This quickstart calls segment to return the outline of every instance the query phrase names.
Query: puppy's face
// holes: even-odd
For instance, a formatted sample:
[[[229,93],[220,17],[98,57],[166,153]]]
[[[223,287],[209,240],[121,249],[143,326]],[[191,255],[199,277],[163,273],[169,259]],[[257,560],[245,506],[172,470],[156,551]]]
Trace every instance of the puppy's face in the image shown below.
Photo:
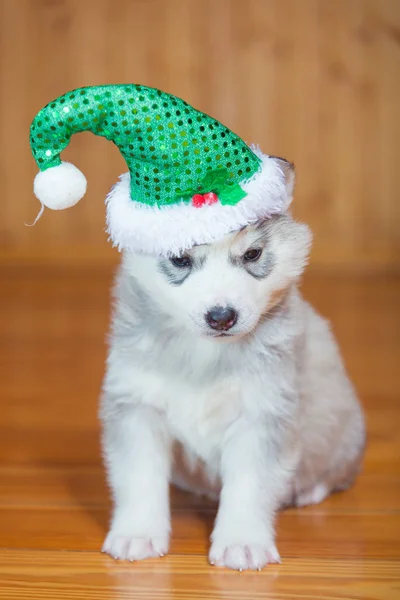
[[[125,257],[126,266],[140,284],[157,304],[160,311],[174,320],[175,324],[209,338],[233,340],[252,331],[257,325],[282,298],[290,284],[301,275],[307,260],[311,237],[308,226],[294,222],[290,216],[284,215],[256,224],[228,236],[221,242],[210,245],[197,246],[179,256],[166,259],[132,255]]]

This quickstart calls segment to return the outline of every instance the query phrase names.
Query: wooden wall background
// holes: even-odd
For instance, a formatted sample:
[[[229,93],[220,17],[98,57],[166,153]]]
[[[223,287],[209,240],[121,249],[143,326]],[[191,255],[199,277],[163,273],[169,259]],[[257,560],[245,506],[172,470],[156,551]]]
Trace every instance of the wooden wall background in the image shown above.
[[[400,158],[400,0],[0,0],[1,69],[0,90],[0,176],[1,188],[0,219],[0,257],[2,261],[101,264],[118,260],[117,254],[105,240],[103,198],[125,166],[121,156],[109,142],[88,134],[76,135],[64,157],[79,166],[88,178],[89,190],[86,198],[75,208],[59,213],[47,211],[34,229],[23,225],[33,220],[39,206],[32,193],[32,179],[37,171],[27,143],[30,121],[41,106],[71,88],[98,83],[138,82],[179,95],[201,110],[211,113],[248,141],[258,142],[265,151],[296,161],[298,178],[295,214],[310,223],[316,235],[312,263],[321,268],[396,268],[400,266]]]

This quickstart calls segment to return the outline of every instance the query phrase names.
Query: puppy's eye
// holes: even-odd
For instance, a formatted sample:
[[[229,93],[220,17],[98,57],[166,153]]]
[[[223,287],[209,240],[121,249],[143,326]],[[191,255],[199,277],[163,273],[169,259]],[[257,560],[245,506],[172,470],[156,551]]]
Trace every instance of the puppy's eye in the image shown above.
[[[182,255],[184,256],[176,257],[172,257],[170,260],[173,265],[178,268],[189,268],[192,266],[192,262],[191,258],[187,255]]]
[[[260,257],[262,253],[262,249],[249,249],[243,256],[244,263],[245,262],[253,262],[257,261]]]

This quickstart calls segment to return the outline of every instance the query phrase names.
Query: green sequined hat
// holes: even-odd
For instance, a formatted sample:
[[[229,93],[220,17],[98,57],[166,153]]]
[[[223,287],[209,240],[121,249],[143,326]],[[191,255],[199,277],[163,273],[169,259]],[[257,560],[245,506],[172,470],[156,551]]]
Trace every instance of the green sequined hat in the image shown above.
[[[188,105],[185,101],[156,89],[134,84],[85,87],[67,93],[45,106],[33,120],[30,133],[31,150],[40,170],[34,181],[34,192],[43,205],[53,209],[63,209],[75,205],[86,193],[86,178],[74,165],[61,161],[60,152],[68,146],[72,134],[87,130],[113,141],[125,159],[129,170],[112,189],[107,199],[107,224],[111,239],[119,248],[165,255],[179,254],[195,244],[210,243],[252,222],[285,211],[290,201],[290,190],[286,178],[285,162],[246,145],[244,141],[218,121]]]

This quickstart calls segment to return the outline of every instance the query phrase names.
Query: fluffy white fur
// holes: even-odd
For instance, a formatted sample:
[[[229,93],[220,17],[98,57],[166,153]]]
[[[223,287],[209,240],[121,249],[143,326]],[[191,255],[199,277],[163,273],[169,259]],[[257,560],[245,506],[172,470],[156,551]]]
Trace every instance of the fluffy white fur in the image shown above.
[[[319,502],[333,491],[345,489],[352,483],[358,471],[364,445],[364,424],[360,406],[347,376],[328,324],[302,298],[296,286],[307,259],[310,237],[309,229],[284,215],[227,236],[220,243],[192,248],[189,253],[194,267],[184,274],[167,259],[158,259],[141,254],[125,253],[117,280],[115,309],[101,410],[104,456],[114,500],[112,522],[102,550],[116,558],[134,561],[167,553],[170,534],[169,481],[187,490],[219,498],[219,509],[211,538],[210,563],[237,569],[259,569],[280,559],[275,543],[274,518],[279,507]],[[234,307],[240,315],[228,338],[218,338],[204,318],[209,308],[217,305]],[[249,265],[243,263],[244,252],[256,245],[262,248],[261,263]]]
[[[34,182],[34,192],[36,196],[44,206],[53,210],[62,210],[73,206],[79,202],[81,198],[85,195],[87,186],[87,180],[81,171],[71,163],[63,162],[59,165],[40,172],[36,175]]]
[[[121,250],[128,250],[167,256],[181,253],[196,244],[212,243],[222,238],[229,233],[260,219],[284,212],[292,199],[285,182],[282,160],[262,154],[257,148],[253,149],[262,159],[262,169],[241,187],[249,194],[235,206],[224,206],[219,203],[199,208],[183,203],[160,208],[149,206],[130,200],[130,173],[123,174],[118,182],[112,189],[107,198],[107,229],[113,243]]]

